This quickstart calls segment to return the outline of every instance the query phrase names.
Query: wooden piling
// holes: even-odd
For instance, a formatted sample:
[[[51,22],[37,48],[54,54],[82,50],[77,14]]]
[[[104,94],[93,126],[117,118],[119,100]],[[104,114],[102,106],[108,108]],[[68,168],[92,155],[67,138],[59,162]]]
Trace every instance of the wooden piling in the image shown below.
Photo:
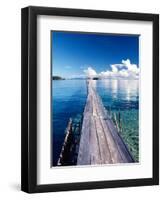
[[[60,155],[58,161],[57,165],[59,166],[64,164],[66,163],[68,158],[66,157],[68,157],[68,153],[70,149],[68,148],[70,148],[70,144],[72,139],[72,120],[70,117],[68,124],[68,125],[65,132],[65,137],[62,147]]]

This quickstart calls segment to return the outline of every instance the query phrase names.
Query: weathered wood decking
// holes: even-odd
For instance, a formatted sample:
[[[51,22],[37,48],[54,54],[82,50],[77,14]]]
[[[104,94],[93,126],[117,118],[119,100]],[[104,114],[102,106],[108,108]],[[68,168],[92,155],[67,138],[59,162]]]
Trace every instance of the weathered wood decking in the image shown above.
[[[83,122],[82,126],[80,142],[77,163],[77,165],[98,164],[124,163],[134,162],[134,161],[131,155],[122,139],[114,125],[105,108],[101,100],[96,91],[95,87],[93,86],[94,82],[93,80],[89,80],[87,85],[88,89],[88,94],[86,103],[83,115]]]

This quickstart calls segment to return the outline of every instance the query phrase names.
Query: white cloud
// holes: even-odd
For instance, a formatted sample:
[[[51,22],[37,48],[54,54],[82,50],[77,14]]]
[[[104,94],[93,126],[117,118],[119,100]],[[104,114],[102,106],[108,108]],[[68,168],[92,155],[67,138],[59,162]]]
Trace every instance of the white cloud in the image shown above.
[[[122,63],[125,64],[123,65],[127,67],[128,71],[133,72],[131,73],[139,74],[139,69],[136,64],[131,64],[130,60],[128,59],[126,60],[122,60]]]
[[[128,78],[129,76],[129,75],[128,71],[123,69],[124,70],[119,71],[120,78],[121,77]]]
[[[106,72],[102,72],[98,75],[101,77],[107,78],[108,77],[112,76],[112,72],[110,71],[104,71]]]
[[[88,67],[88,69],[84,70],[84,74],[85,73],[87,77],[92,78],[92,77],[96,77],[97,75],[96,71],[91,67]]]
[[[118,71],[118,67],[115,65],[111,65],[112,72],[116,74]]]
[[[128,59],[126,60],[122,60],[122,62],[118,64],[114,64],[110,65],[111,69],[112,70],[109,70],[103,71],[98,74],[96,72],[92,67],[88,67],[88,69],[84,71],[87,77],[93,78],[91,77],[108,78],[117,78],[134,79],[138,79],[140,70],[136,64],[131,64],[130,60]]]

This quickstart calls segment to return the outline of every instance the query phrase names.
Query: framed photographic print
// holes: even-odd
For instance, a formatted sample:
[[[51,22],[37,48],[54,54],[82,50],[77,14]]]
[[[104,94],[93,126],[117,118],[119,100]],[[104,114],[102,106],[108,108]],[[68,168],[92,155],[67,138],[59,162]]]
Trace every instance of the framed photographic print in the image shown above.
[[[153,185],[157,185],[159,181],[159,16],[155,14],[133,13],[105,11],[39,7],[30,6],[22,9],[22,138],[22,190],[29,193],[74,190]]]

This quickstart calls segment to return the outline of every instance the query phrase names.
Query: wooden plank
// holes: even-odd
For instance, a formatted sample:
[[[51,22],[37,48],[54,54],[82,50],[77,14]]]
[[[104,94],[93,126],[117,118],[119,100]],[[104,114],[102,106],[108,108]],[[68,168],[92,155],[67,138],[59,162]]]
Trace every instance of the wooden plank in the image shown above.
[[[97,95],[96,94],[96,99],[95,103],[96,101],[96,106],[97,112],[99,115],[99,122],[100,122],[103,129],[103,131],[104,137],[107,143],[107,145],[109,148],[109,149],[111,156],[112,163],[122,163],[123,161],[123,159],[121,155],[118,150],[117,145],[114,140],[114,138],[113,138],[111,133],[106,124],[106,121],[109,120],[108,115],[106,115],[107,113],[105,111],[104,107],[100,102],[99,96]]]
[[[87,83],[87,87],[88,94],[86,103],[83,115],[83,121],[82,126],[81,137],[79,147],[79,151],[78,156],[77,165],[81,165],[94,164],[92,165],[100,164],[123,163],[134,162],[134,161],[124,142],[123,141],[109,116],[107,111],[103,105],[103,104],[93,85],[93,81],[89,80]]]
[[[134,160],[127,147],[120,135],[118,133],[112,121],[110,120],[109,119],[106,123],[106,124],[111,131],[110,131],[117,145],[117,147],[120,153],[123,158],[123,161],[126,163],[134,162]]]
[[[81,134],[80,143],[79,150],[78,154],[77,165],[90,164],[89,152],[89,148],[85,148],[89,146],[90,146],[89,139],[90,141],[89,137],[90,131],[90,121],[88,120],[87,119],[86,115],[83,119],[83,122]]]
[[[98,148],[100,149],[101,155],[101,163],[104,164],[113,163],[111,153],[110,148],[107,143],[107,142],[103,129],[102,124],[101,124],[99,119],[96,117],[95,116],[96,127],[98,142]]]
[[[93,116],[91,116],[91,120],[90,121],[91,123],[90,128],[91,126],[90,132],[90,136],[89,141],[90,139],[90,143],[89,150],[90,148],[89,154],[90,160],[90,164],[102,164],[101,159],[101,155],[102,157],[101,151],[99,147],[99,143],[96,131],[97,131],[95,121]]]

